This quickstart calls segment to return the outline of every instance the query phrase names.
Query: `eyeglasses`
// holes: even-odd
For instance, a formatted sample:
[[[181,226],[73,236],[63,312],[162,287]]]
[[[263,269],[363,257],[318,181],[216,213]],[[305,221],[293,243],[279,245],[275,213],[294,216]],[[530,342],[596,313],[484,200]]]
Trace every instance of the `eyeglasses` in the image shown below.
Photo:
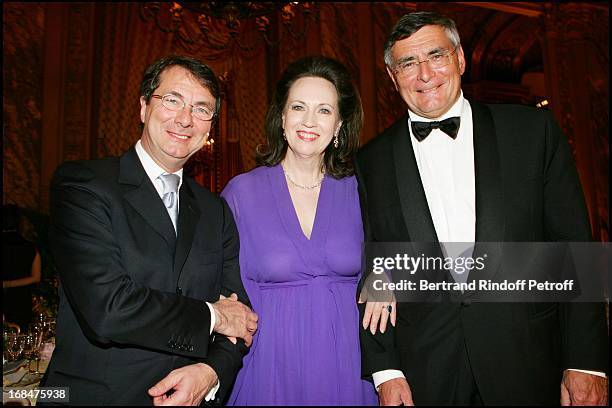
[[[427,59],[420,61],[413,59],[406,60],[398,62],[393,69],[396,74],[402,76],[410,76],[415,74],[418,70],[418,66],[424,63],[428,63],[429,67],[433,69],[440,69],[450,64],[452,55],[455,54],[458,47],[456,47],[451,51],[442,51],[432,55]]]
[[[167,109],[174,112],[182,111],[186,105],[185,101],[179,96],[172,94],[166,94],[162,96],[158,95],[152,95],[153,98],[161,99],[162,105]],[[204,121],[208,121],[212,120],[215,115],[215,111],[204,105],[190,105],[192,115],[197,119]]]

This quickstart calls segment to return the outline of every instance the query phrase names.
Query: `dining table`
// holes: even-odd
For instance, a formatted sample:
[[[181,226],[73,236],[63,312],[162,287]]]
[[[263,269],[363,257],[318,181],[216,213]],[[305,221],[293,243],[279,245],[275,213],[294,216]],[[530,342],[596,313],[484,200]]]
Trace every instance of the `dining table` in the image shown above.
[[[21,357],[13,361],[3,361],[3,405],[15,405],[34,406],[41,396],[43,398],[53,397],[53,391],[57,396],[58,390],[41,389],[39,385],[49,363],[50,357],[50,353],[38,360],[31,360]]]

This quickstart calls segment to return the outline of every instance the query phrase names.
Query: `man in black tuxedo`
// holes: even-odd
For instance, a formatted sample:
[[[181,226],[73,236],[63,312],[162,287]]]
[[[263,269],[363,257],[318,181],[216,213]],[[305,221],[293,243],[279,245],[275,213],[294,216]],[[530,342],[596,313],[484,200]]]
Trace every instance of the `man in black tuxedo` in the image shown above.
[[[385,48],[386,69],[408,108],[408,113],[361,150],[356,159],[366,242],[511,242],[588,241],[592,238],[581,188],[567,142],[549,112],[520,106],[481,104],[464,99],[459,82],[465,69],[465,58],[454,21],[435,13],[417,12],[402,17],[390,35]],[[604,304],[567,303],[472,303],[466,292],[459,303],[434,303],[398,302],[396,326],[376,335],[361,329],[363,375],[373,377],[382,405],[415,404],[465,405],[584,404],[605,404],[607,399],[607,333]],[[359,308],[363,316],[365,303]]]
[[[52,182],[50,239],[61,280],[56,345],[43,385],[47,387],[69,387],[70,404],[106,405],[199,404],[203,399],[220,401],[232,383],[256,328],[256,316],[245,304],[248,300],[240,279],[238,257],[239,245],[237,232],[231,212],[225,202],[182,173],[187,160],[204,145],[220,105],[219,81],[207,65],[193,58],[175,56],[159,60],[146,69],[141,86],[141,120],[144,124],[141,139],[121,157],[66,163],[59,167]],[[160,387],[153,386],[169,373],[171,380]]]

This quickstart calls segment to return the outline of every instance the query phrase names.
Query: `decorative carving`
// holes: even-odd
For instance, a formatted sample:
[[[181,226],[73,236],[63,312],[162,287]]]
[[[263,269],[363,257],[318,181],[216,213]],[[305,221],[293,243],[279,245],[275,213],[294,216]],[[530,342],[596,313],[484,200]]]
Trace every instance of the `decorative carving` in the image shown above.
[[[494,33],[487,27],[488,35],[481,39],[480,46],[485,48],[487,56],[481,63],[482,74],[479,79],[513,83],[520,83],[524,70],[532,67],[524,65],[525,56],[541,35],[541,29],[538,21],[532,18],[523,16],[505,16],[503,24]],[[529,61],[531,65],[542,66],[542,58],[540,54],[539,61]],[[479,52],[485,51],[479,47]]]
[[[299,41],[303,39],[308,29],[311,13],[316,6],[309,2],[204,2],[200,3],[180,2],[170,3],[141,3],[140,12],[141,18],[145,21],[154,21],[157,27],[164,32],[175,35],[180,41],[186,44],[205,44],[227,56],[236,51],[243,51],[250,54],[258,50],[262,45],[277,46],[286,33],[289,41]],[[276,40],[269,35],[270,23],[270,16],[278,14],[282,23]],[[294,23],[299,13],[304,23],[301,29],[295,29]]]

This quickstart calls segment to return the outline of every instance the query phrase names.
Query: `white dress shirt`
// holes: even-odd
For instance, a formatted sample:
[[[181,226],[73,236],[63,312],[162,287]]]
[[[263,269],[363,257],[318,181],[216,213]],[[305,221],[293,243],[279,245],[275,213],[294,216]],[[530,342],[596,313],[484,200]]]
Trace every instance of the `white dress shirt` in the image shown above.
[[[153,184],[161,200],[163,196],[163,184],[159,177],[161,174],[169,174],[164,169],[159,166],[143,148],[141,140],[138,140],[135,146],[135,149],[139,159],[147,175]],[[211,335],[216,322],[216,317],[215,312],[212,306],[209,302],[205,302],[209,309],[211,318],[210,331]],[[206,397],[206,401],[213,399],[220,385],[218,381],[216,386],[212,389]],[[183,170],[182,168],[176,172],[172,173],[180,177],[178,188],[180,190],[183,180]],[[180,203],[179,198],[180,194],[176,194],[177,203],[180,209]]]
[[[475,181],[474,158],[472,112],[469,104],[462,94],[447,113],[435,120],[440,121],[452,117],[460,117],[461,121],[457,136],[454,140],[440,129],[433,129],[428,137],[419,142],[412,133],[410,122],[415,121],[429,122],[433,119],[423,118],[409,111],[409,121],[410,137],[420,176],[435,229],[439,242],[456,242],[473,243],[475,239]]]
[[[424,118],[409,111],[408,125],[412,146],[431,215],[439,243],[451,242],[468,244],[463,246],[457,245],[452,246],[453,253],[444,253],[445,256],[458,256],[468,246],[475,242],[476,213],[475,208],[475,176],[472,109],[462,92],[454,105],[442,117],[434,119]],[[439,129],[433,129],[426,139],[419,142],[414,136],[410,125],[411,121],[429,122],[434,120],[438,121],[457,116],[461,118],[459,131],[455,140]],[[377,390],[380,384],[395,378],[405,378],[400,370],[384,370],[373,374],[374,384]],[[604,377],[604,373],[581,370],[575,370]]]
[[[408,125],[412,147],[435,229],[439,242],[456,242],[469,243],[475,241],[475,182],[472,117],[470,105],[461,93],[457,101],[442,117],[434,119],[424,118],[409,111]],[[411,121],[429,122],[435,120],[440,121],[458,115],[461,119],[458,135],[454,140],[439,129],[433,129],[427,138],[419,142],[414,136],[410,125]],[[373,374],[373,379],[376,389],[384,382],[396,378],[405,378],[401,370],[384,370]]]
[[[159,176],[163,174],[169,174],[164,169],[159,166],[143,148],[141,140],[138,140],[135,147],[137,154],[146,173],[153,184],[161,199],[163,196],[163,184]],[[178,189],[179,191],[183,181],[183,168],[172,174],[178,175],[180,180],[179,182]],[[175,195],[180,209],[179,198],[180,194]],[[167,209],[170,215],[169,209]]]

